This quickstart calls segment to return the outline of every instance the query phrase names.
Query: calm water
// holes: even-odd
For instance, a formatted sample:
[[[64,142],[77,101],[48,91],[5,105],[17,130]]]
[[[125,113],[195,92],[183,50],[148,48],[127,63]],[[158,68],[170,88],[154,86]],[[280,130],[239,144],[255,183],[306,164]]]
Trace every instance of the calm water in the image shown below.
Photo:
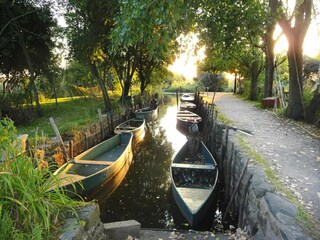
[[[171,195],[170,163],[174,155],[182,146],[186,141],[186,137],[176,130],[176,116],[177,106],[173,103],[161,107],[158,120],[148,126],[145,138],[143,142],[133,147],[134,151],[133,162],[123,180],[113,193],[109,196],[105,196],[103,192],[103,187],[95,197],[100,207],[102,222],[107,222],[120,221],[134,219],[141,223],[142,228],[173,228],[188,229],[188,225],[179,211]],[[208,216],[205,224],[204,222],[204,229],[209,229],[212,225],[213,216]],[[216,212],[213,208],[211,213]]]

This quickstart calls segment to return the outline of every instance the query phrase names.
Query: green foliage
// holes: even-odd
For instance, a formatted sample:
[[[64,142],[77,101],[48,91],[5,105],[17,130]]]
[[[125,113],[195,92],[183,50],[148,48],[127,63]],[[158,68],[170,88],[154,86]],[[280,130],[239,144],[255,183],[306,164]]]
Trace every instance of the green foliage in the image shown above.
[[[245,1],[240,0],[232,1],[204,1],[200,8],[201,9],[200,13],[197,17],[198,24],[204,29],[200,34],[207,48],[207,60],[203,67],[205,71],[223,71],[234,72],[235,69],[241,69],[241,54],[244,50],[255,46],[256,41],[252,41],[258,36],[262,34],[263,30],[263,23],[265,23],[266,14],[263,6],[260,2],[254,1]],[[262,24],[255,24],[258,22]]]
[[[178,90],[184,92],[194,92],[197,86],[197,82],[188,80],[185,79],[184,76],[173,74],[173,75],[169,82],[170,82],[170,85],[165,88],[165,91],[170,92],[175,92]]]
[[[1,33],[0,56],[2,60],[0,64],[0,71],[3,73],[9,73],[13,71],[23,72],[24,70],[29,68],[24,51],[24,47],[28,51],[34,70],[39,74],[41,70],[46,69],[49,62],[53,45],[51,37],[54,35],[52,30],[55,25],[50,9],[50,5],[47,3],[36,4],[31,1],[1,1],[0,6],[1,15],[0,27]]]
[[[65,74],[66,82],[69,84],[85,87],[89,87],[90,85],[89,79],[90,73],[89,67],[77,61],[73,61],[68,67],[66,70]],[[96,83],[98,82],[93,82],[94,85],[98,84]]]
[[[62,224],[64,214],[71,213],[75,214],[75,210],[86,203],[75,201],[66,196],[62,191],[57,189],[51,190],[58,182],[48,168],[39,168],[35,162],[24,154],[18,154],[18,149],[16,148],[17,140],[16,130],[12,121],[8,119],[0,120],[0,150],[3,161],[0,166],[0,216],[1,236],[4,239],[48,239],[56,234],[57,226]]]
[[[227,88],[228,86],[228,84],[226,80],[222,74],[212,74],[208,72],[204,72],[200,74],[199,79],[198,86],[203,86],[205,89],[210,88],[207,90],[212,91],[221,91],[224,87]]]
[[[175,40],[180,33],[181,26],[180,22],[184,19],[184,15],[186,8],[183,1],[148,1],[142,0],[134,1],[126,0],[120,2],[119,9],[119,13],[115,18],[116,23],[110,34],[111,46],[108,52],[112,57],[118,76],[123,88],[123,95],[125,98],[129,91],[128,88],[131,84],[134,71],[137,71],[140,84],[141,95],[148,85],[157,80],[152,77],[153,71],[157,71],[167,64],[165,62],[170,62],[173,57],[173,52],[175,48]]]

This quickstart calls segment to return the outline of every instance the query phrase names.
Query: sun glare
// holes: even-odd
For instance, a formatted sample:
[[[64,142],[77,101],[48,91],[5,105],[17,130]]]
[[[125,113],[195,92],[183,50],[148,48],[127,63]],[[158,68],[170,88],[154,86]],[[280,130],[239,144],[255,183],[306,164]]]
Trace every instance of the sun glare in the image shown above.
[[[179,42],[180,46],[179,53],[175,60],[173,64],[168,67],[169,70],[174,73],[184,76],[187,80],[191,80],[195,77],[197,76],[197,63],[205,58],[205,47],[203,47],[199,48],[198,43],[199,40],[196,34],[192,33],[187,35],[182,35],[176,40]]]

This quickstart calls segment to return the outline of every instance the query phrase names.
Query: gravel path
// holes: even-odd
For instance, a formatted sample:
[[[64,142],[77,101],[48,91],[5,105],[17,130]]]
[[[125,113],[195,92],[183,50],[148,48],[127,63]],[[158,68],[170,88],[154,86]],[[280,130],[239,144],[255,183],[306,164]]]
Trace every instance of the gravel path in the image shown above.
[[[280,180],[293,192],[296,197],[315,218],[320,221],[320,142],[319,138],[313,137],[291,121],[280,119],[270,110],[259,109],[253,106],[252,103],[243,101],[236,97],[231,93],[217,93],[215,97],[215,103],[221,112],[229,119],[233,121],[235,127],[246,129],[255,133],[252,137],[242,134],[243,138],[253,150],[259,153],[275,171]]]

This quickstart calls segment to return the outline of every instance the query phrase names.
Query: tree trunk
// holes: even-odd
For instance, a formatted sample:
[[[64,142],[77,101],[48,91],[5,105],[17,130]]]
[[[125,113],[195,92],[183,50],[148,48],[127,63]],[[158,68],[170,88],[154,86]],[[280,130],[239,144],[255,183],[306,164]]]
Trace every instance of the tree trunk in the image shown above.
[[[276,42],[273,38],[274,33],[276,25],[277,9],[279,7],[279,3],[277,1],[273,0],[269,0],[269,8],[270,20],[268,25],[266,29],[266,32],[264,40],[265,42],[265,50],[264,48],[265,56],[265,71],[264,92],[264,97],[270,97],[273,95],[273,91],[274,71],[275,67],[274,60],[274,52],[275,42]]]
[[[26,46],[22,35],[18,30],[19,41],[20,45],[24,54],[26,58],[27,63],[29,72],[30,72],[30,85],[32,90],[34,94],[34,98],[36,103],[36,111],[38,116],[42,116],[42,112],[38,94],[37,89],[35,83],[35,73],[34,71],[32,62],[30,57]]]
[[[124,82],[123,97],[125,99],[128,97],[130,90],[131,81],[130,81],[126,79]]]
[[[145,78],[143,74],[139,73],[140,85],[140,95],[142,96],[146,87],[145,81],[146,82]]]
[[[311,124],[313,124],[317,123],[318,120],[318,123],[320,119],[317,119],[317,112],[319,112],[320,110],[320,95],[315,93],[312,100],[311,100],[310,104],[306,109],[306,121]]]
[[[90,63],[90,69],[93,75],[97,80],[98,78],[99,86],[99,87],[102,92],[105,105],[107,113],[108,111],[109,113],[112,109],[111,103],[109,98],[108,93],[102,79],[101,78],[98,72],[97,68],[95,64]]]
[[[267,34],[266,38],[265,49],[265,72],[264,91],[264,97],[270,97],[273,95],[272,88],[273,90],[274,70],[274,46],[275,44],[273,38],[273,34],[274,30],[270,30]]]
[[[299,41],[299,39],[292,34],[293,37],[288,39],[289,45],[288,55],[289,69],[289,92],[288,105],[286,111],[286,116],[287,116],[296,120],[300,119],[304,116],[303,93],[302,69],[303,67],[303,52],[302,47],[303,41]]]
[[[251,80],[250,89],[249,99],[252,100],[257,100],[258,83],[259,73],[259,63],[258,61],[254,61],[252,64],[250,71],[250,75]]]
[[[303,115],[306,120],[305,111],[303,103],[303,89],[302,78],[303,56],[303,50],[302,48],[303,42],[311,21],[311,17],[313,1],[311,0],[296,1],[294,16],[295,17],[294,26],[292,26],[292,18],[287,16],[284,12],[283,8],[278,8],[280,18],[279,23],[287,39],[288,43],[288,51],[289,73],[289,94],[288,105],[286,111],[286,116],[290,118],[297,119],[301,119]]]

